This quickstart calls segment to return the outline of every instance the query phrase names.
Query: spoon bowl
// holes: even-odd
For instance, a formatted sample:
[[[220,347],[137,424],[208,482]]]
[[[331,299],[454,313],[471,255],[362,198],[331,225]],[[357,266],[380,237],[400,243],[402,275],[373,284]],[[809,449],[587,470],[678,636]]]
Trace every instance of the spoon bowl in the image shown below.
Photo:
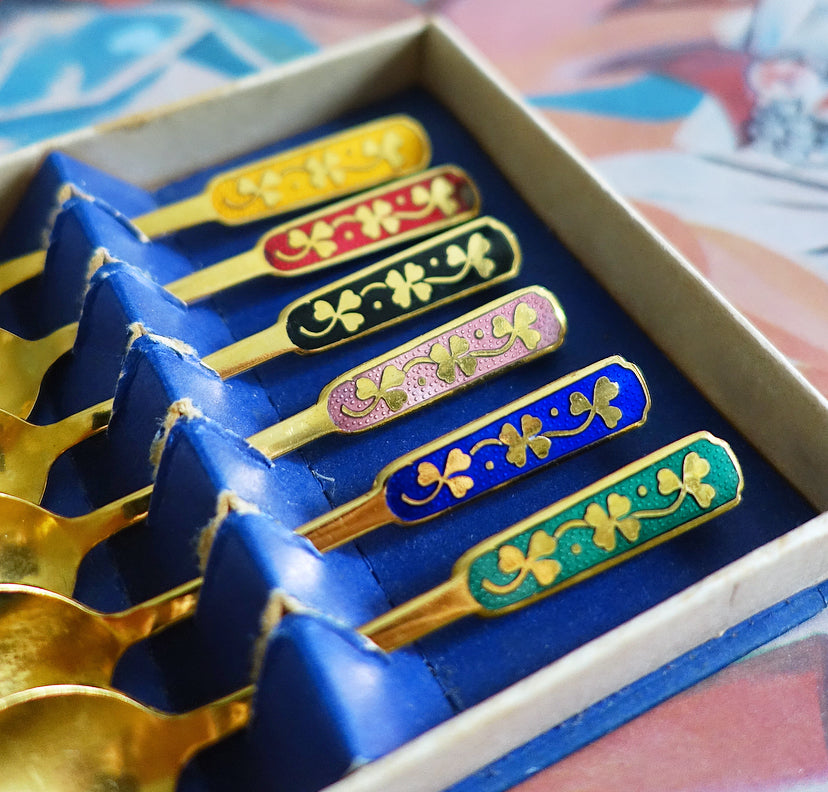
[[[62,327],[45,337],[33,340],[24,339],[0,327],[0,358],[3,362],[5,370],[14,372],[13,376],[3,377],[1,393],[2,408],[15,415],[25,417],[29,415],[38,397],[43,377],[56,360],[72,348],[77,330],[77,322]]]
[[[248,688],[226,698],[185,714],[169,715],[144,706],[115,691],[75,685],[56,685],[16,694],[4,700],[0,713],[0,768],[0,792],[42,792],[47,789],[68,792],[91,792],[96,789],[111,792],[174,792],[180,770],[194,753],[244,726],[249,720],[252,689]]]
[[[193,614],[201,581],[195,580],[139,605],[117,613],[107,614],[88,608],[75,600],[33,586],[0,584],[0,656],[3,662],[0,677],[0,698],[31,688],[68,682],[99,687],[109,687],[114,669],[123,652],[131,645]]]
[[[58,515],[33,503],[11,495],[0,493],[0,583],[17,583],[34,585],[67,596],[73,592],[78,569],[84,556],[99,542],[121,529],[138,522],[146,515],[152,488],[147,487],[84,515],[72,517]]]

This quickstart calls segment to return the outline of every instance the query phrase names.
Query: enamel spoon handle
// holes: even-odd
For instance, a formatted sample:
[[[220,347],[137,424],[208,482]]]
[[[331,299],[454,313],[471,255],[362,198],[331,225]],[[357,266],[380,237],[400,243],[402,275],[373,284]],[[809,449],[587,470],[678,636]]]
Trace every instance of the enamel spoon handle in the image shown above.
[[[189,198],[164,206],[133,219],[133,223],[149,237],[161,236],[177,230],[212,221],[228,225],[237,225],[263,219],[325,201],[377,185],[396,177],[417,172],[427,165],[431,155],[430,141],[423,127],[409,116],[391,116],[352,128],[248,164],[221,172],[212,178],[202,192]],[[46,250],[40,250],[0,263],[0,293],[42,272],[46,256]]]
[[[644,424],[651,403],[648,390],[640,370],[617,355],[570,374],[391,462],[378,474],[371,491],[297,529],[321,551],[329,550],[386,524],[414,525],[471,501],[526,474],[558,462],[593,445]]]
[[[310,353],[323,351],[515,276],[519,269],[521,257],[516,238],[504,224],[486,216],[450,230],[304,296],[287,305],[273,326],[202,358],[225,379],[288,352]],[[7,463],[0,468],[0,491],[39,503],[52,464],[64,451],[107,427],[115,400],[110,399],[52,424],[36,425],[0,411],[0,448]]]
[[[400,179],[281,224],[263,235],[253,248],[226,260],[203,268],[165,286],[175,296],[188,303],[259,276],[293,277],[332,267],[404,242],[438,233],[448,227],[471,219],[479,213],[480,199],[476,185],[466,173],[456,166],[442,165],[412,176]]]
[[[366,431],[463,389],[478,381],[556,349],[562,344],[566,330],[565,315],[556,298],[542,286],[532,286],[513,292],[340,376],[325,387],[315,405],[249,438],[250,443],[271,458],[283,455],[310,441],[332,432],[347,434]]]
[[[476,216],[479,210],[479,194],[472,180],[461,169],[445,165],[350,198],[315,213],[297,218],[270,231],[250,250],[192,273],[166,286],[171,293],[186,302],[191,302],[261,275],[292,276],[330,267],[417,237],[432,235]],[[0,409],[27,418],[36,402],[44,375],[57,359],[73,348],[79,324],[74,322],[60,328],[45,337],[30,341],[0,328],[0,366],[14,372],[0,387]]]
[[[739,504],[743,483],[741,468],[728,444],[706,432],[699,432],[675,442],[623,468],[469,549],[455,564],[449,581],[390,611],[359,629],[387,652],[407,644],[466,615],[496,616],[513,611],[583,580],[690,529]]]
[[[482,217],[453,228],[361,270],[302,296],[284,308],[273,326],[204,357],[205,362],[226,379],[287,352],[312,353],[322,351],[391,325],[516,276],[520,268],[521,256],[517,239],[508,227],[491,217]]]

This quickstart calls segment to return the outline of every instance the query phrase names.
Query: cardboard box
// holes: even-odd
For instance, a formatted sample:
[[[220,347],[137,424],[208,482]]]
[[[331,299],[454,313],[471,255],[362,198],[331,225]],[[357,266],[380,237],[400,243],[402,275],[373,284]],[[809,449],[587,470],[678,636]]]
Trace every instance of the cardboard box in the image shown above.
[[[564,621],[590,622],[585,643],[571,630],[574,645],[543,668],[533,671],[381,759],[359,768],[334,786],[339,790],[441,790],[682,654],[793,594],[828,578],[828,564],[820,551],[828,525],[824,513],[796,527],[796,516],[828,509],[828,403],[718,293],[603,182],[569,144],[497,77],[447,24],[436,21],[404,25],[241,82],[200,100],[66,136],[12,154],[0,163],[3,211],[8,217],[46,150],[57,149],[148,190],[350,114],[411,102],[438,117],[445,112],[464,128],[494,170],[484,190],[497,191],[500,174],[523,203],[512,201],[513,220],[527,236],[527,274],[561,295],[576,289],[570,321],[580,326],[570,360],[582,366],[614,350],[633,358],[639,349],[665,381],[674,367],[686,380],[654,382],[654,413],[664,404],[664,415],[635,443],[671,442],[689,420],[719,420],[746,464],[745,510],[725,526],[734,534],[708,555],[712,532],[617,573],[594,592],[630,595],[639,575],[653,575],[655,565],[666,559],[665,579],[640,579],[642,594],[627,610],[612,598],[605,601],[616,622],[580,612],[584,600],[567,599],[566,614],[556,611],[551,640]],[[584,272],[583,284],[562,283],[556,266],[542,261],[545,241],[535,228],[539,217]],[[413,435],[450,424],[508,399],[490,392],[467,405],[418,423]],[[595,336],[586,331],[591,303],[600,311],[612,302],[632,319],[630,325],[595,318]],[[391,440],[377,440],[358,448],[388,459],[399,453]],[[502,501],[491,512],[495,528],[505,527],[512,507]],[[321,450],[315,464],[342,461],[331,444]],[[440,121],[434,121],[435,150],[450,150],[458,141],[440,143]],[[465,636],[464,659],[474,659],[474,641]],[[549,368],[554,377],[565,373],[566,358]],[[693,389],[689,418],[681,395]],[[577,476],[568,472],[562,486],[576,486]],[[434,652],[442,658],[452,651],[441,644]],[[592,475],[586,462],[579,474]],[[595,465],[610,464],[599,454]],[[475,662],[490,662],[482,652]]]

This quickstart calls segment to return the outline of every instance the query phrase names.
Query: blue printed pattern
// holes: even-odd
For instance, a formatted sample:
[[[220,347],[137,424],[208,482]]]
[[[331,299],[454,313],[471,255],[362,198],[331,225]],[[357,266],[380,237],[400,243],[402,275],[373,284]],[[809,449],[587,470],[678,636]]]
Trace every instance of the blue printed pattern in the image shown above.
[[[560,460],[593,444],[643,423],[649,407],[649,394],[642,376],[636,367],[617,357],[585,369],[582,376],[553,383],[536,393],[536,398],[516,407],[512,404],[495,413],[485,425],[459,437],[455,436],[391,474],[386,483],[386,503],[400,522],[413,522],[428,518],[463,501],[482,494],[513,479]]]

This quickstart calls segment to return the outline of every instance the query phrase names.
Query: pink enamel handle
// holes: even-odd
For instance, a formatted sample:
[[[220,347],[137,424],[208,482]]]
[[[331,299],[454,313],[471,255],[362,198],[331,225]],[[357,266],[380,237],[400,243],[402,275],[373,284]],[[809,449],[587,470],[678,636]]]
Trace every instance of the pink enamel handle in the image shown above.
[[[566,317],[556,298],[543,287],[533,286],[511,294],[411,342],[408,346],[344,375],[328,386],[327,409],[333,425],[341,432],[358,432],[378,425],[407,411],[416,409],[442,396],[459,390],[479,380],[558,348],[563,341],[566,330]]]

